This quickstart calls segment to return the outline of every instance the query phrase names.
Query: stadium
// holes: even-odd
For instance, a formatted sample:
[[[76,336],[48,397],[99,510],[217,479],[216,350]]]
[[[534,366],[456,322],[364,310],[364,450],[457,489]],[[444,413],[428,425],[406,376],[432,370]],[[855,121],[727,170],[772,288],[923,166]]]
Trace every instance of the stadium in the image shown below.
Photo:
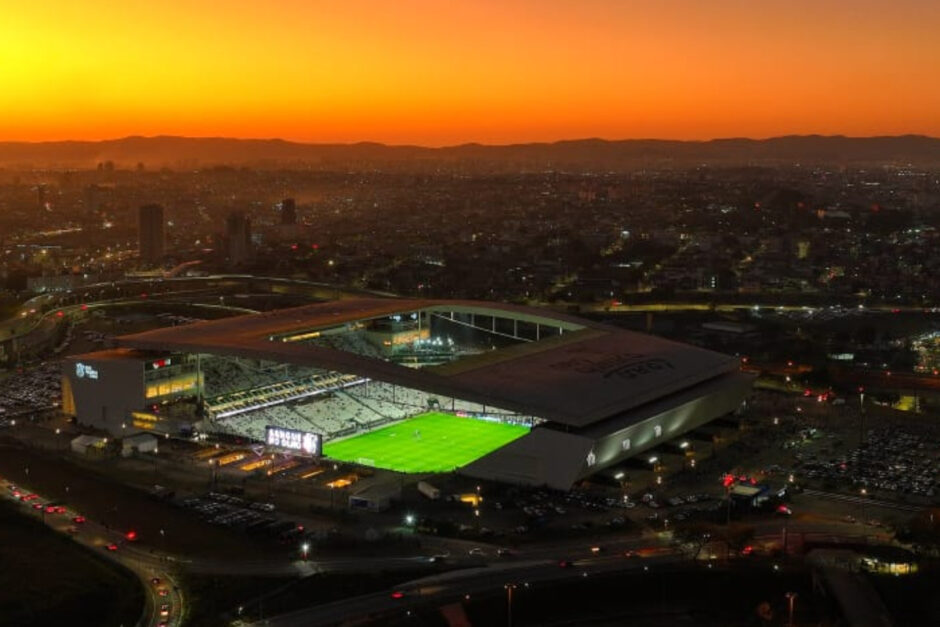
[[[485,302],[370,298],[341,300],[159,329],[117,338],[116,348],[67,358],[63,374],[63,409],[80,423],[120,436],[144,431],[186,437],[206,434],[251,440],[275,449],[407,473],[459,472],[475,478],[568,489],[574,482],[737,410],[753,382],[734,357],[541,309]]]

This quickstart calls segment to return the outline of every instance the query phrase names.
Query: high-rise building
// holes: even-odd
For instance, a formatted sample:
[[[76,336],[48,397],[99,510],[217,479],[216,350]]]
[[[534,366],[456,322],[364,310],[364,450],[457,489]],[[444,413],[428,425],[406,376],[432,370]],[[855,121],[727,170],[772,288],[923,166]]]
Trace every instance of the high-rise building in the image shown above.
[[[150,204],[139,207],[139,256],[142,261],[148,263],[154,263],[160,260],[164,254],[164,211],[162,205]]]
[[[230,265],[239,265],[250,259],[252,255],[251,224],[250,218],[240,211],[236,211],[229,214],[226,219],[224,240],[226,256]]]
[[[280,202],[280,223],[283,225],[296,225],[296,206],[294,198],[286,198]]]

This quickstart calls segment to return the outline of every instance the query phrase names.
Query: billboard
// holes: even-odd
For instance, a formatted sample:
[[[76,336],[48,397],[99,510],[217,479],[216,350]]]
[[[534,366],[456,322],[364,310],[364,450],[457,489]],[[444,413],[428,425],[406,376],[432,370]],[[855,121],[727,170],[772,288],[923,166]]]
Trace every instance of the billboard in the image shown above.
[[[322,443],[322,436],[319,434],[298,430],[268,425],[266,428],[266,436],[265,440],[267,445],[301,452],[317,456],[321,455]]]

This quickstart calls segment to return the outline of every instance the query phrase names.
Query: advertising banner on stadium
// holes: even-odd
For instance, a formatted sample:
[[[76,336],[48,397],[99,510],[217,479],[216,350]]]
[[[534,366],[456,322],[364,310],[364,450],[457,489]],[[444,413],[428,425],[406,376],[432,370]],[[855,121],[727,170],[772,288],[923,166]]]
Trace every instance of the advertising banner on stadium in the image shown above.
[[[267,445],[301,452],[312,455],[320,456],[322,451],[322,435],[304,431],[268,425],[266,428],[266,436],[265,440]]]

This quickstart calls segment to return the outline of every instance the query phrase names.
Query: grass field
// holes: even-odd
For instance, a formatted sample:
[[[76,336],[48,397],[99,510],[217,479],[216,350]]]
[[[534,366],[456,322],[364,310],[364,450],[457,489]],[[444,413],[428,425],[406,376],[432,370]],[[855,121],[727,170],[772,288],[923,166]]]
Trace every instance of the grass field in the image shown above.
[[[37,627],[64,625],[79,627],[116,627],[120,625],[134,625],[139,618],[145,601],[142,586],[133,573],[108,561],[104,557],[43,525],[31,508],[21,509],[4,499],[0,504],[0,626]]]
[[[447,472],[467,464],[527,433],[529,427],[491,422],[432,412],[372,431],[335,442],[326,442],[323,449],[324,455],[337,460],[409,473],[434,472]]]

